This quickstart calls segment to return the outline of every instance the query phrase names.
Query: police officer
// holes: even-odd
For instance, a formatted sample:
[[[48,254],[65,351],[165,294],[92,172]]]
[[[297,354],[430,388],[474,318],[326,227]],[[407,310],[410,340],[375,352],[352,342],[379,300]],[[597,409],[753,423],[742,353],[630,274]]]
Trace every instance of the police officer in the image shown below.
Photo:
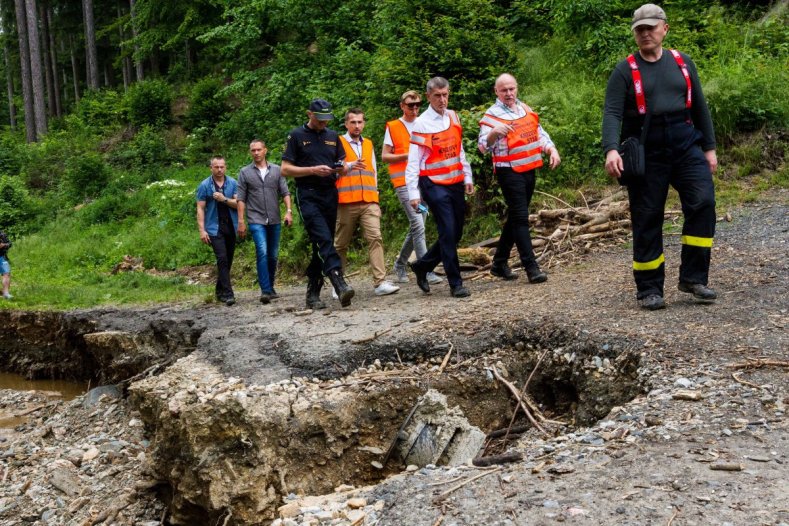
[[[610,176],[618,178],[622,176],[623,162],[618,150],[620,138],[640,137],[645,120],[648,126],[645,142],[646,175],[627,182],[633,229],[633,272],[637,288],[637,298],[642,308],[653,310],[664,308],[664,279],[665,257],[663,251],[662,229],[665,203],[669,184],[676,189],[681,201],[684,218],[678,288],[700,302],[710,303],[716,299],[716,292],[707,286],[711,251],[716,221],[714,189],[712,174],[717,169],[716,144],[712,122],[695,65],[686,54],[663,48],[662,43],[669,29],[665,12],[658,5],[646,4],[635,10],[631,27],[639,50],[616,66],[609,79],[606,91],[602,133],[603,148],[606,155],[605,168]]]
[[[354,289],[345,282],[340,258],[333,245],[338,205],[338,193],[335,183],[339,172],[348,169],[361,170],[365,166],[361,160],[345,165],[345,153],[337,133],[326,126],[333,117],[330,103],[322,99],[313,99],[307,112],[308,122],[290,132],[282,158],[281,172],[283,176],[295,178],[297,193],[297,205],[312,246],[312,259],[307,269],[308,283],[306,298],[307,308],[322,309],[325,305],[320,298],[320,292],[323,285],[323,275],[328,276],[343,307],[349,306],[354,295]]]

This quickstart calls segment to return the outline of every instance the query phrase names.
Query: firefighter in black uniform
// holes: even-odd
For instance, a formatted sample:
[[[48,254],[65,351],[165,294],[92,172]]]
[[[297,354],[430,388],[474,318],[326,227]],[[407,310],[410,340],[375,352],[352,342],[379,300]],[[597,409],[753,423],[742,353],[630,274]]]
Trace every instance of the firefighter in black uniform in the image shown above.
[[[307,123],[290,131],[282,158],[281,172],[283,176],[295,178],[297,192],[297,205],[312,246],[312,259],[307,269],[308,283],[306,298],[307,308],[317,309],[326,308],[320,297],[320,292],[324,282],[323,275],[328,276],[338,296],[343,307],[350,305],[355,290],[346,283],[342,272],[341,261],[333,245],[338,204],[338,193],[335,184],[338,172],[347,169],[360,169],[353,163],[348,167],[344,161],[345,153],[337,133],[326,126],[333,117],[331,105],[323,99],[314,99],[309,106]]]
[[[602,143],[606,155],[605,168],[610,176],[620,178],[624,164],[617,149],[621,138],[641,136],[642,127],[649,113],[645,144],[646,176],[627,181],[633,228],[633,270],[640,307],[651,310],[664,308],[664,259],[662,233],[665,202],[669,184],[677,190],[681,201],[684,220],[678,290],[691,294],[697,301],[708,303],[716,300],[716,292],[707,286],[711,251],[716,221],[714,189],[712,174],[717,168],[715,137],[710,113],[703,95],[696,67],[687,55],[661,47],[668,30],[665,12],[655,4],[645,4],[634,12],[632,28],[639,51],[618,64],[609,78],[606,93],[602,132]]]

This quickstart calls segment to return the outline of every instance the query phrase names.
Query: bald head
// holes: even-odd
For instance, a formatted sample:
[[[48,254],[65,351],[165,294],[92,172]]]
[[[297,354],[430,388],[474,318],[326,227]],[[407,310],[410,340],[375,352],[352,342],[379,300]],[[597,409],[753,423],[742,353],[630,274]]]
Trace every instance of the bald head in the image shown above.
[[[518,86],[515,77],[508,73],[503,73],[496,78],[494,89],[498,99],[508,107],[513,108],[517,103]]]

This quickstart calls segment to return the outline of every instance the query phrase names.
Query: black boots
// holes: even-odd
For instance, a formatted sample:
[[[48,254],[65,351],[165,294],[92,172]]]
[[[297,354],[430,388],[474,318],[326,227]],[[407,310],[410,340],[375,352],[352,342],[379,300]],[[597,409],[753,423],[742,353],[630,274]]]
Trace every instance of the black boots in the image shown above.
[[[346,283],[341,269],[335,268],[330,271],[328,276],[337,294],[339,300],[342,307],[346,307],[350,305],[355,292],[353,288]]]
[[[310,278],[308,284],[306,296],[306,304],[307,308],[317,310],[327,308],[320,298],[320,292],[323,285],[323,277],[319,277],[317,278]]]

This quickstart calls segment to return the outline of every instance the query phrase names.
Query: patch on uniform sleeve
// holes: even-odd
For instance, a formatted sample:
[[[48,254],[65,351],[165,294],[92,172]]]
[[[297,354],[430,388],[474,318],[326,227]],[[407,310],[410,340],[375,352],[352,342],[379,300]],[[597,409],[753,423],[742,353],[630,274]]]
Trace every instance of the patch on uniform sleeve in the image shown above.
[[[336,143],[338,142],[334,141],[325,140],[325,145],[331,146],[335,146],[338,144]]]

